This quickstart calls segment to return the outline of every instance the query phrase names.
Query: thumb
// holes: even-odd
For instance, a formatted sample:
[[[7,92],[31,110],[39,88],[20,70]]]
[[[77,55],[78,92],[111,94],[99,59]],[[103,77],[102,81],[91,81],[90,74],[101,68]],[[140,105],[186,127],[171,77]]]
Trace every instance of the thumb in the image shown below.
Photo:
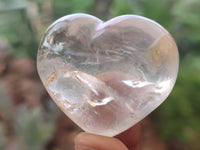
[[[115,138],[103,136],[92,134],[84,132],[83,132],[79,134],[78,134],[75,139],[74,141],[75,143],[75,150],[128,150],[124,144],[119,140]]]

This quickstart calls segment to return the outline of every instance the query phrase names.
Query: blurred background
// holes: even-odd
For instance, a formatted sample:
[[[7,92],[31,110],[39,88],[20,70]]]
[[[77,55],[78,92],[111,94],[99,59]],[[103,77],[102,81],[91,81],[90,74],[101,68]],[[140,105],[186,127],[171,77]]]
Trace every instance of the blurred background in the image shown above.
[[[42,35],[47,27],[54,21],[60,17],[68,14],[80,12],[94,15],[104,20],[107,20],[113,17],[125,14],[135,14],[144,16],[152,19],[156,21],[166,28],[174,37],[179,49],[180,57],[180,69],[176,84],[172,92],[166,101],[150,115],[142,121],[142,144],[143,150],[200,150],[200,85],[200,0],[42,0],[0,0],[0,150],[73,150],[73,137],[82,130],[68,119],[57,107],[48,95],[41,82],[38,76],[36,68],[36,58],[38,46]]]

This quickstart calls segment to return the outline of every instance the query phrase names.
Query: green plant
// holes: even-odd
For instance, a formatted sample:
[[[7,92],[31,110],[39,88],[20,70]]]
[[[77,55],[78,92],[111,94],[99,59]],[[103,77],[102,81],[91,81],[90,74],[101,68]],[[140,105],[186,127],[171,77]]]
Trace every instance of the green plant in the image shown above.
[[[53,133],[54,129],[54,122],[46,120],[45,121],[44,115],[41,108],[39,107],[33,109],[29,111],[26,107],[25,108],[24,106],[20,108],[16,117],[15,124],[15,126],[16,132],[19,138],[19,146],[21,150],[28,150],[26,149],[33,150],[40,150],[44,147],[46,143],[51,137]]]
[[[56,1],[58,0],[53,0],[54,14],[55,12],[56,18],[69,14],[76,13],[91,13],[92,9],[92,5],[93,6],[95,1],[93,0],[83,0],[85,1],[81,0],[62,0]]]
[[[176,16],[177,22],[181,23],[183,26],[183,30],[184,28],[185,32],[183,32],[181,36],[185,36],[187,35],[190,39],[195,41],[198,42],[200,41],[200,25],[199,27],[200,21],[200,8],[199,10],[200,5],[200,1],[198,0],[178,0],[176,4],[173,9],[173,14]]]
[[[6,140],[4,127],[2,123],[0,121],[0,150],[5,150],[5,142]]]
[[[35,43],[37,42],[35,32],[34,34],[33,30],[30,25],[30,21],[27,16],[26,11],[26,9],[28,5],[28,0],[15,0],[3,1],[1,0],[0,3],[0,13],[0,35],[8,40],[10,44],[14,47],[13,55],[16,56],[22,56],[27,55],[32,57],[36,57],[37,44]]]
[[[123,1],[119,0],[113,0],[113,2],[110,9],[111,17],[113,17],[126,14],[132,14],[133,12],[133,5],[131,1],[132,0],[127,0]]]
[[[159,131],[163,137],[167,140],[169,140],[173,138],[177,138],[188,146],[192,147],[194,150],[198,150],[200,148],[200,144],[197,142],[200,137],[200,117],[199,119],[200,111],[199,109],[200,103],[199,93],[200,89],[200,65],[199,67],[200,61],[200,56],[193,54],[189,54],[185,59],[180,65],[179,75],[174,89],[167,100],[158,108],[154,114],[156,124]],[[195,148],[194,146],[199,147]]]

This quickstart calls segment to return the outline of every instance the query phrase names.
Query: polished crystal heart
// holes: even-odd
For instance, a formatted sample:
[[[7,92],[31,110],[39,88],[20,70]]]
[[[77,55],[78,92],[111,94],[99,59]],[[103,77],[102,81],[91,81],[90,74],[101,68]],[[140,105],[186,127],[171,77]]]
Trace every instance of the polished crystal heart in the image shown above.
[[[170,34],[159,24],[147,18],[135,15],[128,15],[120,16],[105,22],[93,16],[85,14],[73,14],[61,18],[54,22],[46,31],[41,41],[38,53],[37,62],[38,71],[42,81],[48,92],[56,103],[66,115],[70,118],[85,131],[97,134],[109,136],[117,135],[135,124],[146,116],[161,104],[167,98],[173,87],[177,76],[179,59],[176,45]]]

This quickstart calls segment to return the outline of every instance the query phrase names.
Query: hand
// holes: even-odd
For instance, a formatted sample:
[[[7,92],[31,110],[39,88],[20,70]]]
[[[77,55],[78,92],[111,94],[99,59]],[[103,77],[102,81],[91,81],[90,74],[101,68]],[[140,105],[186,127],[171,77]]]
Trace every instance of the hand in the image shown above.
[[[141,127],[140,123],[136,124],[136,125],[122,133],[114,137],[109,137],[92,134],[84,132],[81,133],[77,135],[74,141],[75,143],[75,150],[141,150]]]

